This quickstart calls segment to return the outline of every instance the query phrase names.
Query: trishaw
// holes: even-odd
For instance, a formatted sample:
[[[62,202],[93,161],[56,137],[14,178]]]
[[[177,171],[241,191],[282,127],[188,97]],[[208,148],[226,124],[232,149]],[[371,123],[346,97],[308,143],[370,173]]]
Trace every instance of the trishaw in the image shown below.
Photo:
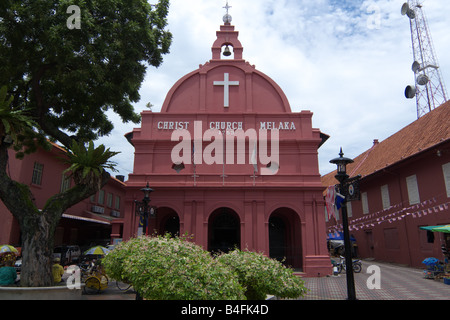
[[[101,267],[100,267],[96,270],[92,271],[85,281],[84,292],[87,294],[95,294],[106,289],[108,286],[108,278],[104,272],[103,271]]]
[[[95,275],[88,277],[85,282],[84,291],[87,294],[94,294],[98,293],[103,290],[105,290],[108,286],[108,279],[106,275]]]
[[[106,289],[109,281],[107,276],[101,264],[101,259],[109,250],[101,246],[97,246],[90,249],[85,252],[85,255],[95,257],[94,259],[88,262],[82,262],[79,266],[81,270],[81,275],[84,282],[84,292],[87,294],[95,294]]]

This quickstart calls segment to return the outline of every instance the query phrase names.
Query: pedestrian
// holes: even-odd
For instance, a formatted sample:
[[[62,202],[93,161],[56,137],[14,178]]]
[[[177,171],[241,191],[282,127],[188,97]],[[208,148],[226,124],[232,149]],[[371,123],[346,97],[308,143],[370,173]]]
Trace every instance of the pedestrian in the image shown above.
[[[58,284],[58,283],[62,282],[62,277],[64,273],[64,269],[63,268],[60,264],[60,258],[55,258],[54,261],[54,263],[52,267],[52,272],[53,276],[54,284]]]
[[[15,282],[17,278],[17,273],[14,267],[13,266],[14,260],[7,260],[4,262],[4,266],[0,268],[0,286],[6,286],[15,284]]]

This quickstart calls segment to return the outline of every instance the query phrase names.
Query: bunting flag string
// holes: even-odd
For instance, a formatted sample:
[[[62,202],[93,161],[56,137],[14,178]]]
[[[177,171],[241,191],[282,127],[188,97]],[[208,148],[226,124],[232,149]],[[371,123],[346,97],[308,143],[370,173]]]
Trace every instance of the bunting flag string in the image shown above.
[[[407,217],[418,218],[433,214],[441,213],[449,209],[450,205],[449,201],[438,204],[436,198],[434,197],[417,204],[415,204],[401,209],[401,203],[392,206],[386,209],[373,213],[365,215],[349,221],[349,231],[357,231],[366,228],[374,227],[386,222],[391,223],[405,219]],[[329,228],[330,233],[338,231],[342,231],[342,224],[338,224]]]

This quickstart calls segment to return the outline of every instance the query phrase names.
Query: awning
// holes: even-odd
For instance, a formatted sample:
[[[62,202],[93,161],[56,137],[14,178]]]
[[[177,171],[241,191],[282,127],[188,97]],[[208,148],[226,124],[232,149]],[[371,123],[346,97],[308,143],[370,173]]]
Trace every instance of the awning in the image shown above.
[[[104,221],[92,218],[85,217],[72,215],[67,214],[63,214],[62,217],[65,218],[71,219],[84,221],[96,223],[101,224],[108,225],[112,224],[108,221]]]
[[[335,233],[329,233],[327,236],[327,240],[344,240],[344,236],[343,232],[336,231]],[[352,241],[356,241],[356,240],[353,235],[350,235],[350,240]]]
[[[420,228],[420,229],[430,231],[437,226],[423,226],[421,227]]]
[[[450,233],[450,225],[440,225],[436,226],[426,226],[420,227],[420,229],[435,232],[439,232]]]

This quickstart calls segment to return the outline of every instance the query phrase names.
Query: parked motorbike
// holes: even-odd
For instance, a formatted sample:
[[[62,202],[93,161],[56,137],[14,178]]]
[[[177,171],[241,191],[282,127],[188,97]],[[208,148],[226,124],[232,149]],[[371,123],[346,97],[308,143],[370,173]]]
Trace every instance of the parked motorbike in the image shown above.
[[[362,270],[362,264],[360,259],[352,259],[352,265],[354,274],[355,273],[360,273]],[[344,257],[342,256],[340,256],[340,260],[337,262],[336,262],[334,266],[338,267],[337,268],[338,273],[341,273],[343,269],[345,272],[346,270],[346,262]]]

